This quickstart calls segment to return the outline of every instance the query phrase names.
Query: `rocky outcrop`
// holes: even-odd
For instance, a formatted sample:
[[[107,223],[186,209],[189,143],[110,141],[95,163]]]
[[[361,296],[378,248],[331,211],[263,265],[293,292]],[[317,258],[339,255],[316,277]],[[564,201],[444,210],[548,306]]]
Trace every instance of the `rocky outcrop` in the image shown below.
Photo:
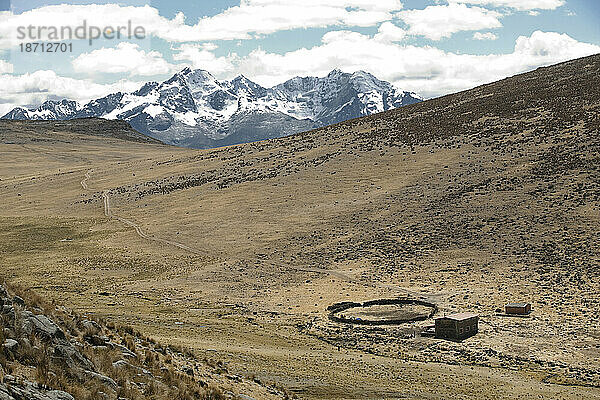
[[[0,383],[0,400],[75,400],[73,396],[63,391],[55,390],[46,390],[31,382],[19,382],[13,377],[9,375],[4,378],[4,383]]]
[[[0,285],[0,400],[55,400],[94,399],[118,400],[124,398],[131,400],[154,399],[229,399],[238,398],[233,382],[242,390],[260,394],[257,398],[272,399],[286,397],[275,388],[261,386],[255,382],[241,378],[232,380],[222,366],[216,368],[197,362],[191,353],[178,348],[162,346],[136,332],[130,327],[108,328],[103,324],[57,308],[32,295],[33,300],[12,295]]]

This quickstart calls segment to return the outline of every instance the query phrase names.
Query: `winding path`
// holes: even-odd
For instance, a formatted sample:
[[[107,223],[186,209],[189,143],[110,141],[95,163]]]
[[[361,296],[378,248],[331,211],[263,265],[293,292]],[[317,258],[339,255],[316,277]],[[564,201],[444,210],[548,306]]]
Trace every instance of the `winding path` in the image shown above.
[[[90,169],[85,173],[85,177],[81,182],[81,186],[82,186],[84,190],[88,190],[88,187],[87,182],[91,177],[91,175],[90,174],[94,171]]]
[[[387,289],[397,291],[415,298],[423,298],[432,301],[433,298],[439,295],[425,295],[421,293],[417,293],[401,287],[389,284],[375,283],[368,283],[352,277],[342,272],[318,268],[297,266],[290,265],[273,262],[269,262],[269,264],[285,269],[291,269],[297,271],[326,274],[349,282],[365,286]],[[106,217],[117,220],[126,225],[133,228],[140,237],[147,240],[176,247],[191,253],[198,255],[205,255],[206,253],[188,246],[184,244],[164,239],[154,237],[146,234],[140,226],[131,220],[115,215],[112,211],[110,201],[110,190],[104,190],[102,193],[104,208],[104,213]],[[92,169],[85,173],[85,178],[80,182],[84,190],[89,190],[87,182],[91,177]]]
[[[145,233],[139,225],[132,221],[125,218],[114,215],[111,209],[109,195],[111,191],[105,190],[102,194],[103,199],[104,203],[104,212],[106,217],[112,218],[117,220],[135,229],[136,233],[142,238],[147,240],[165,244],[173,246],[198,255],[203,255],[205,253],[190,247],[181,243],[159,238],[156,238]]]

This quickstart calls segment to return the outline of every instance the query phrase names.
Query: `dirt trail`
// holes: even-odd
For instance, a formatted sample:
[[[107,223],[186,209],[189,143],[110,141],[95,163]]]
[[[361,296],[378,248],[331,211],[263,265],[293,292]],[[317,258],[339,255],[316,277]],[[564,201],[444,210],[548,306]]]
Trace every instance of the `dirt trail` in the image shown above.
[[[145,233],[139,225],[132,221],[118,216],[113,214],[110,205],[110,200],[109,195],[110,191],[106,190],[102,194],[104,202],[104,206],[105,216],[115,219],[135,229],[136,233],[141,237],[147,240],[153,241],[173,246],[198,255],[203,255],[205,253],[190,247],[181,243],[176,242],[151,236]]]
[[[296,266],[273,262],[269,262],[269,264],[285,269],[291,269],[296,271],[326,274],[348,282],[371,287],[393,290],[415,298],[425,299],[432,302],[441,295],[430,295],[414,292],[408,289],[392,285],[379,283],[368,283],[352,277],[340,271],[330,270],[305,266]],[[103,190],[102,195],[104,206],[104,213],[106,217],[117,220],[126,225],[132,227],[141,238],[159,243],[173,246],[197,255],[205,255],[206,253],[188,246],[184,244],[160,238],[157,238],[146,234],[140,226],[131,220],[115,215],[112,211],[110,203],[110,190]],[[85,179],[81,181],[81,185],[85,190],[89,190],[87,182],[91,177],[90,174],[94,171],[90,170],[85,173]],[[261,260],[252,260],[256,262]]]
[[[88,190],[88,187],[87,182],[91,177],[91,175],[90,174],[94,171],[90,169],[85,174],[85,178],[81,181],[81,185],[84,190]]]

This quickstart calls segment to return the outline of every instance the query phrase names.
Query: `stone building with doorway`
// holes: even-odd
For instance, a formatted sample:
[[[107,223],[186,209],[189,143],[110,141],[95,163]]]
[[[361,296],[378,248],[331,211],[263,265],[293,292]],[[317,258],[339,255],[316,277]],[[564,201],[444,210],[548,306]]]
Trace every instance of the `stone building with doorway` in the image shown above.
[[[466,312],[464,313],[458,313],[436,318],[435,321],[435,338],[454,340],[463,340],[474,335],[478,332],[479,315],[472,313]]]

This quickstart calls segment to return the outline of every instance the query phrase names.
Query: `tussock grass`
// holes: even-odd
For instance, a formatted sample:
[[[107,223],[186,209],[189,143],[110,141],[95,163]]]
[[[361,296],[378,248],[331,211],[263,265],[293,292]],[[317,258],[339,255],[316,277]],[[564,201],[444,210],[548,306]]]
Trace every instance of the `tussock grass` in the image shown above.
[[[172,348],[164,347],[136,331],[132,327],[106,323],[102,319],[84,318],[77,314],[65,311],[20,285],[13,285],[8,287],[11,295],[17,295],[25,300],[27,309],[35,309],[41,311],[64,331],[68,340],[76,340],[81,352],[93,365],[96,373],[112,378],[118,385],[116,396],[133,400],[211,399],[218,400],[226,398],[219,387],[209,385],[177,370],[173,359],[184,353],[187,361],[196,364],[195,360],[188,358],[194,355],[189,349],[178,347],[175,355]],[[7,373],[11,373],[18,365],[35,367],[34,379],[41,387],[68,392],[78,399],[87,400],[104,400],[104,394],[109,390],[97,380],[86,379],[82,372],[66,368],[52,356],[52,343],[33,334],[28,335],[21,329],[22,323],[17,316],[21,313],[16,312],[17,318],[10,322],[4,314],[0,320],[0,344],[6,340],[5,328],[14,333],[14,338],[19,341],[19,352],[9,355],[3,347],[0,351],[0,379]],[[101,336],[117,340],[135,354],[135,358],[125,360],[122,353],[118,348],[110,346],[91,346],[90,341]],[[125,366],[115,367],[115,361],[126,362]]]

